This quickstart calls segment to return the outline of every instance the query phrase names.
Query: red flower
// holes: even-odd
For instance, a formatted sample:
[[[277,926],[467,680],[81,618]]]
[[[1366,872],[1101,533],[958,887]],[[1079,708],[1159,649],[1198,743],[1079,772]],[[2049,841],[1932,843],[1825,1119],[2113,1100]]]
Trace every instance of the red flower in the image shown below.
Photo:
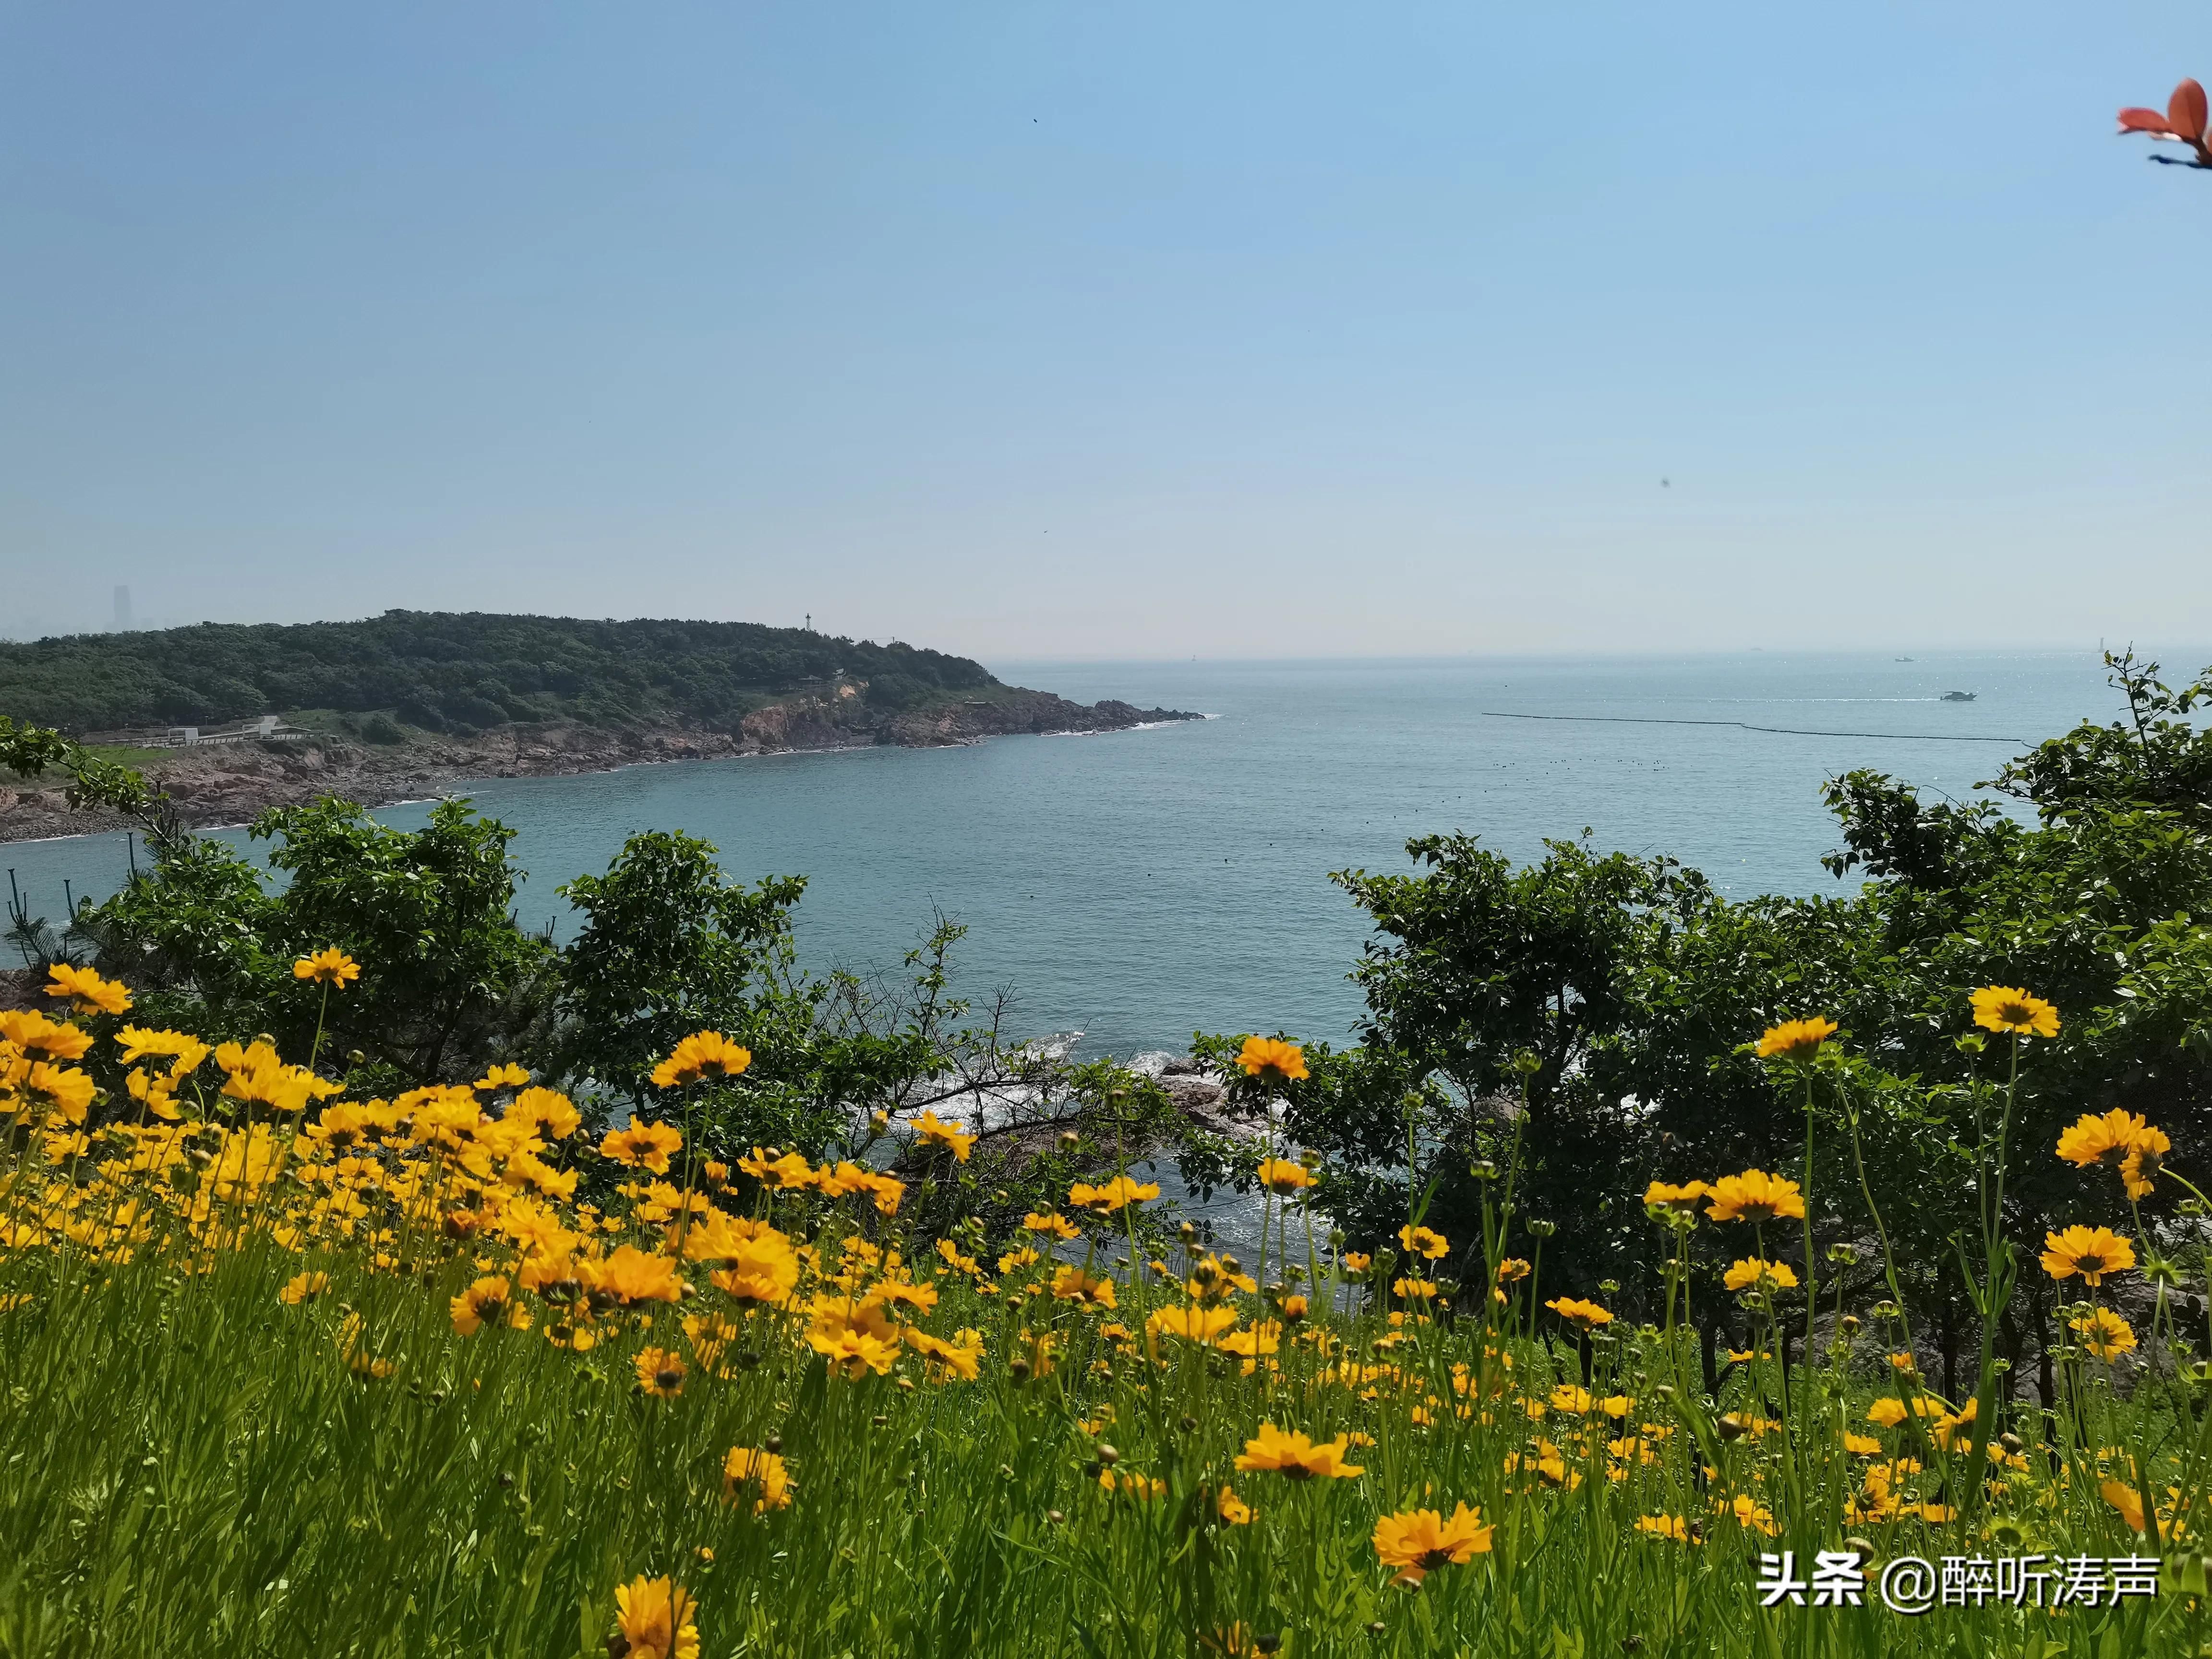
[[[2173,91],[2166,113],[2142,107],[2124,108],[2118,113],[2121,132],[2148,132],[2154,139],[2186,143],[2194,152],[2194,161],[2181,164],[2212,168],[2212,148],[2207,147],[2208,106],[2206,89],[2195,79],[2184,79]],[[2161,156],[2153,158],[2165,161],[2172,159]]]

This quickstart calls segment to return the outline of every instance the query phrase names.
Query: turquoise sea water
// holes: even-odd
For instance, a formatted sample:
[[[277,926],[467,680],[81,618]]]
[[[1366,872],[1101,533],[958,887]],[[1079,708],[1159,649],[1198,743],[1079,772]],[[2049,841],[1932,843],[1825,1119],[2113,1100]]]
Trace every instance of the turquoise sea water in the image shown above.
[[[715,842],[732,875],[806,874],[801,945],[816,966],[892,964],[939,908],[971,926],[960,960],[968,989],[1014,988],[1023,1033],[1082,1031],[1088,1053],[1183,1048],[1192,1030],[1274,1030],[1340,1041],[1359,1011],[1346,975],[1366,935],[1359,915],[1327,873],[1349,866],[1401,870],[1409,836],[1462,829],[1519,860],[1588,826],[1597,847],[1676,854],[1733,894],[1835,890],[1817,859],[1837,841],[1816,791],[1827,775],[1863,765],[1962,797],[2023,744],[2118,709],[2094,653],[1891,656],[1750,654],[1686,659],[1503,659],[1257,664],[992,664],[1001,678],[1088,701],[1106,696],[1208,713],[1206,722],[1079,738],[1012,738],[949,750],[877,750],[650,767],[586,777],[486,782],[459,791],[519,830],[522,921],[569,926],[556,885],[605,865],[632,830],[679,828]],[[37,912],[58,916],[65,877],[80,896],[112,891],[126,867],[121,836],[0,848]],[[393,824],[419,823],[426,808],[410,805],[379,813]],[[1789,735],[1735,726],[1627,721],[1733,722],[1842,735]],[[2205,659],[2180,652],[2168,658],[2179,675]],[[1940,702],[1953,689],[1978,692],[1971,704]]]

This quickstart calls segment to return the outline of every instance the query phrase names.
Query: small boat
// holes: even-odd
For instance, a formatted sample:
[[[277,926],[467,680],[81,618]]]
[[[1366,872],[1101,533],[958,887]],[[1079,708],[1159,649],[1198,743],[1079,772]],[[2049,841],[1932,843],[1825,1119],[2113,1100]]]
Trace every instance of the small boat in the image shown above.
[[[1904,663],[1911,663],[1916,659],[1909,656],[1899,656],[1893,659],[1894,662]]]
[[[1944,693],[1942,697],[1942,701],[1958,702],[1969,702],[1976,700],[1978,694],[1972,691],[1951,690]]]

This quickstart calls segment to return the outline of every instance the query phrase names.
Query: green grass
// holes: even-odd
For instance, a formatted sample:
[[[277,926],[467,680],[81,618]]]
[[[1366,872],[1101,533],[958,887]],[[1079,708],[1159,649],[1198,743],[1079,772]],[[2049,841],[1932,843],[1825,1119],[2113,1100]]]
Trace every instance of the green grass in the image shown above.
[[[697,1363],[672,1401],[640,1394],[631,1361],[644,1341],[674,1342],[672,1310],[609,1318],[586,1355],[553,1347],[541,1330],[454,1334],[444,1304],[474,1267],[454,1261],[421,1274],[368,1273],[354,1255],[319,1255],[333,1278],[319,1300],[287,1307],[276,1293],[300,1261],[262,1237],[188,1274],[149,1252],[112,1267],[40,1250],[7,1261],[8,1287],[31,1298],[1,1319],[0,1654],[539,1655],[602,1653],[618,1581],[672,1573],[696,1596],[705,1654],[1144,1655],[1194,1652],[1237,1627],[1304,1654],[2184,1653],[2205,1636],[2203,1615],[2176,1596],[2061,1616],[1990,1608],[1906,1620],[1883,1609],[1755,1612],[1751,1590],[1763,1537],[1711,1512],[1722,1492],[1779,1488],[1778,1441],[1731,1443],[1707,1494],[1693,1489],[1679,1431],[1657,1442],[1659,1462],[1609,1481],[1602,1447],[1546,1419],[1573,1490],[1504,1474],[1533,1432],[1514,1395],[1486,1424],[1413,1425],[1407,1400],[1452,1401],[1452,1364],[1478,1361],[1467,1332],[1428,1326],[1383,1361],[1404,1367],[1374,1401],[1322,1376],[1331,1362],[1310,1343],[1285,1342],[1278,1376],[1169,1339],[1156,1365],[1100,1335],[1111,1316],[950,1285],[932,1327],[974,1322],[988,1339],[981,1380],[933,1383],[910,1354],[889,1376],[832,1376],[785,1316],[757,1315],[715,1368]],[[1367,1537],[1382,1511],[1464,1499],[1496,1527],[1492,1553],[1435,1571],[1419,1590],[1390,1587]],[[1371,1433],[1359,1479],[1302,1481],[1232,1467],[1262,1419],[1315,1434]],[[2021,1483],[2020,1509],[2040,1548],[2121,1555],[2137,1547],[2106,1506],[2039,1480]],[[720,1470],[731,1447],[779,1446],[799,1486],[790,1508],[759,1516],[722,1501]],[[1863,1528],[1880,1554],[1994,1552],[1960,1528],[1905,1522]],[[1601,1351],[1601,1376],[1644,1395],[1635,1417],[1672,1420],[1650,1395],[1653,1345],[1636,1337]],[[1521,1338],[1516,1376],[1538,1397],[1577,1370],[1572,1350]],[[1101,1443],[1167,1491],[1146,1501],[1099,1490]],[[1052,1328],[1062,1344],[1050,1376],[1017,1379],[1021,1330]],[[1707,1541],[1678,1545],[1632,1530],[1647,1512],[1702,1519]],[[355,1311],[389,1376],[357,1373],[341,1348]],[[1257,1513],[1249,1526],[1219,1525],[1210,1493],[1227,1480]],[[1387,1331],[1373,1316],[1333,1326],[1356,1353]],[[1841,1457],[1813,1460],[1822,1476],[1854,1477]],[[1822,1546],[1855,1529],[1821,1517]],[[1724,1406],[1752,1387],[1742,1367]]]
[[[1582,1342],[1542,1270],[1499,1274],[1494,1246],[1334,1261],[1294,1199],[1274,1200],[1258,1279],[1079,1185],[1060,1222],[990,1240],[975,1221],[938,1241],[907,1229],[957,1172],[946,1147],[895,1180],[871,1169],[866,1127],[847,1162],[781,1176],[694,1164],[669,1120],[657,1149],[626,1132],[594,1149],[560,1096],[452,1086],[299,1114],[313,1077],[267,1053],[134,1038],[176,1062],[174,1123],[156,1116],[170,1073],[142,1068],[139,1100],[102,1104],[84,1073],[10,1062],[77,1042],[12,1015],[0,1061],[0,1656],[588,1656],[616,1652],[617,1586],[671,1577],[696,1599],[700,1653],[711,1656],[1158,1656],[1281,1651],[1310,1656],[1792,1656],[2195,1654],[2212,1634],[2194,1541],[2142,1538],[2122,1517],[2138,1491],[2186,1527],[2202,1512],[2212,1427],[2184,1382],[2062,1350],[2060,1409],[2050,1414],[1993,1393],[1980,1421],[2013,1436],[1993,1464],[1963,1413],[1890,1364],[1894,1313],[1871,1308],[1784,1375],[1776,1307],[1747,1292],[1758,1340],[1705,1397],[1692,1333],[1604,1321]],[[2068,1607],[1757,1607],[1762,1552],[1902,1557],[2166,1555],[2162,1595]],[[1404,1585],[1370,1540],[1385,1516],[1479,1509],[1485,1548]],[[1264,1424],[1336,1443],[1357,1473],[1308,1478],[1248,1465]],[[797,1484],[790,1503],[756,1513],[759,1486],[725,1489],[732,1450],[780,1456]],[[473,1332],[452,1299],[495,1276],[513,1289]],[[1874,1404],[1917,1398],[1928,1414],[1878,1427]],[[2163,1297],[2142,1352],[2174,1341]],[[1173,1333],[1210,1308],[1220,1329]],[[932,1361],[927,1336],[973,1358]],[[1065,1223],[1057,1255],[1028,1248]],[[1471,1290],[1438,1268],[1473,1261]]]

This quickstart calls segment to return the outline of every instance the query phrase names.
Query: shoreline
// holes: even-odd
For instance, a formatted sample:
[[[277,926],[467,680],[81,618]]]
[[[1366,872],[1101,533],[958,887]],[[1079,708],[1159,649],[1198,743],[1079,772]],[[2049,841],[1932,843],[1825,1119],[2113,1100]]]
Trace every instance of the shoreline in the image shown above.
[[[961,748],[1004,736],[1082,736],[1157,729],[1210,718],[1201,714],[1135,707],[1111,700],[1083,706],[1047,693],[1021,692],[1011,699],[911,711],[871,726],[849,726],[833,717],[847,711],[785,703],[755,712],[734,732],[667,726],[629,732],[574,726],[500,728],[470,744],[439,738],[391,752],[332,734],[185,751],[143,769],[193,830],[243,829],[268,809],[337,795],[372,810],[446,799],[463,786],[527,778],[607,775],[635,767],[844,752],[876,748]],[[67,806],[65,785],[49,778],[21,780],[11,794],[0,789],[0,844],[29,844],[123,832],[137,827],[137,818],[106,811],[81,811]]]

